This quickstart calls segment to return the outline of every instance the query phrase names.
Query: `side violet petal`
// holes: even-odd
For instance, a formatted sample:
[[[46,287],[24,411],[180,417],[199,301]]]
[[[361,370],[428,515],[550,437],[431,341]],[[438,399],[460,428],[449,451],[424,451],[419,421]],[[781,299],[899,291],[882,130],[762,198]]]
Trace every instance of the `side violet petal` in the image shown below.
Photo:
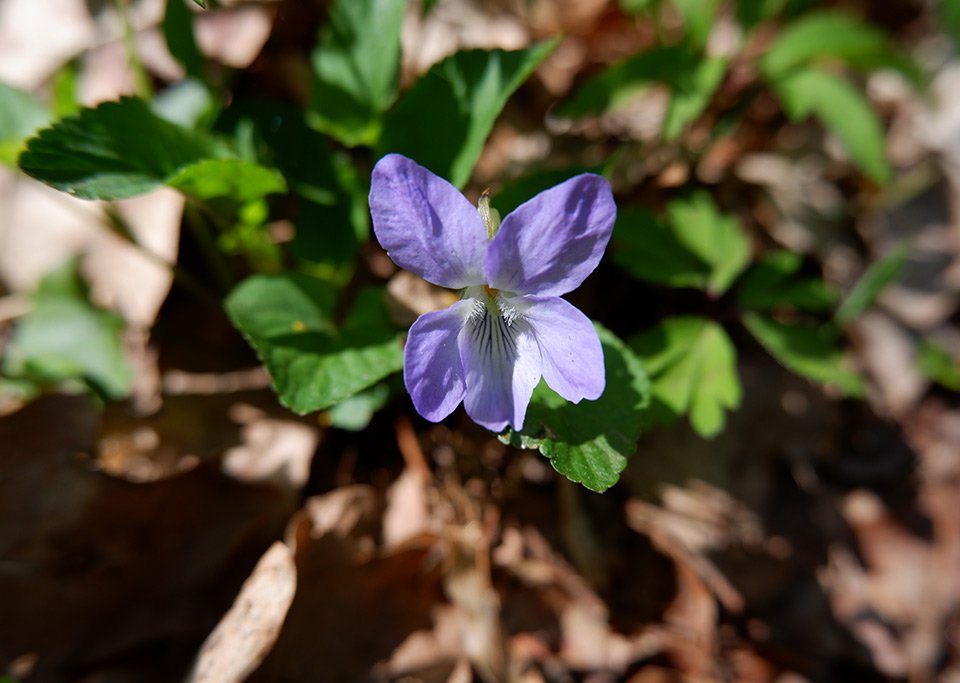
[[[542,370],[544,379],[551,388],[564,398],[575,403],[583,399],[598,399],[605,389],[605,373],[603,352],[597,332],[588,318],[569,302],[557,297],[527,297],[521,298],[525,319],[529,324],[537,340],[542,358]]]
[[[437,285],[456,289],[484,283],[483,265],[488,243],[482,221],[476,208],[451,184],[415,162],[401,155],[391,154],[380,159],[372,173],[369,203],[374,231],[379,242],[396,264]]]
[[[508,424],[517,430],[522,429],[525,415],[533,391],[541,378],[541,363],[539,347],[528,325],[520,319],[508,324],[504,318],[491,313],[480,300],[472,300],[475,304],[474,312],[465,324],[459,338],[460,353],[465,376],[466,387],[464,405],[466,412],[477,423],[495,432],[501,432]]]
[[[520,206],[503,219],[498,233],[491,242],[486,256],[485,271],[489,285],[502,290],[545,296],[559,296],[575,289],[597,266],[610,238],[616,216],[616,207],[609,184],[603,177],[593,174],[581,174],[537,195]]]
[[[410,328],[404,350],[404,382],[418,413],[428,420],[438,422],[450,414],[464,398],[465,388],[464,375],[458,343],[458,338],[471,307],[470,301],[461,301],[444,310],[428,313],[419,317]]]

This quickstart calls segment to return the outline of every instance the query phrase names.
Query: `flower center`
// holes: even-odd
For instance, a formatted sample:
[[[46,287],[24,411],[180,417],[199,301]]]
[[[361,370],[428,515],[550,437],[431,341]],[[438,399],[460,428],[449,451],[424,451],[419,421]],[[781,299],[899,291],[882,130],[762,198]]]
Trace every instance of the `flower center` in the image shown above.
[[[516,360],[518,339],[525,329],[520,311],[509,299],[495,289],[484,286],[483,293],[475,291],[477,295],[472,298],[473,305],[465,325],[465,330],[472,338],[472,345],[482,366],[491,371],[506,373],[503,377],[508,377]],[[493,296],[486,296],[490,291],[497,293]]]
[[[479,323],[482,319],[491,318],[508,328],[512,326],[518,318],[522,318],[521,312],[511,299],[499,290],[485,284],[479,287],[468,288],[465,292],[465,298],[473,299],[473,305],[470,315],[470,322]]]

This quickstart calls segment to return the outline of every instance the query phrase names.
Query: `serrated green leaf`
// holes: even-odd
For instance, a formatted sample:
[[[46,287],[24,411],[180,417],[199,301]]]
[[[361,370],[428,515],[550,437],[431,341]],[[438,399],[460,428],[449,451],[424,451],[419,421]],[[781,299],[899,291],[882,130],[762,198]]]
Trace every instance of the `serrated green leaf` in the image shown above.
[[[183,168],[169,179],[167,184],[187,194],[204,199],[224,197],[243,203],[258,199],[273,193],[281,193],[286,191],[286,184],[279,172],[248,161],[237,159],[205,159]]]
[[[790,24],[770,47],[761,60],[760,66],[765,77],[772,81],[780,79],[793,70],[807,65],[815,60],[830,59],[839,60],[852,65],[873,66],[881,64],[893,54],[888,38],[884,32],[864,21],[843,13],[831,11],[824,11],[810,14]]]
[[[929,339],[924,339],[918,349],[918,368],[926,377],[948,389],[955,391],[960,391],[960,362],[947,350]]]
[[[721,213],[709,194],[705,192],[697,192],[684,199],[671,201],[667,208],[670,225],[679,242],[698,258],[712,267],[707,282],[707,290],[717,295],[725,292],[750,261],[750,242],[736,218]]]
[[[382,290],[372,289],[362,291],[342,326],[335,326],[333,319],[334,290],[323,282],[298,273],[286,273],[277,275],[257,275],[245,280],[227,298],[225,306],[230,319],[252,345],[270,373],[281,402],[294,411],[304,413],[327,408],[369,387],[402,368],[403,353],[400,334],[389,325]]]
[[[39,128],[50,121],[50,113],[46,107],[29,93],[0,82],[0,163],[15,165],[25,140]]]
[[[183,168],[205,158],[227,158],[231,155],[225,147],[210,138],[163,120],[152,112],[144,101],[126,96],[119,101],[104,103],[95,108],[81,110],[77,116],[69,117],[42,131],[29,141],[19,160],[20,167],[29,175],[58,189],[84,199],[120,199],[148,192],[167,182]]]
[[[748,313],[742,318],[745,326],[773,357],[786,368],[802,376],[835,387],[847,395],[855,397],[863,396],[865,390],[861,377],[848,366],[841,347],[837,329],[827,325],[814,325],[798,323],[790,324],[780,322],[759,314]]]
[[[736,350],[723,328],[711,321],[696,317],[667,318],[655,327],[631,340],[630,345],[644,363],[652,379],[653,399],[674,415],[688,415],[691,425],[703,437],[710,438],[721,431],[725,423],[725,412],[739,408],[742,397],[742,390],[737,371]]]
[[[10,377],[42,384],[57,384],[79,380],[91,389],[108,399],[119,399],[129,395],[134,375],[123,354],[121,340],[123,321],[118,315],[94,307],[88,300],[86,287],[80,279],[75,261],[71,261],[44,277],[32,298],[33,309],[17,321],[3,359],[3,372]]]
[[[745,273],[739,283],[737,293],[739,302],[742,307],[759,311],[768,311],[786,307],[791,307],[803,311],[816,312],[830,310],[836,302],[836,295],[820,278],[799,276],[799,272],[803,264],[803,257],[793,252],[780,250],[769,253],[752,265]]]
[[[597,401],[582,401],[577,404],[570,403],[548,388],[543,382],[535,389],[522,432],[509,432],[505,439],[517,447],[536,448],[549,459],[554,468],[569,479],[597,492],[602,492],[615,484],[635,449],[637,440],[646,425],[642,414],[649,398],[649,382],[641,364],[627,346],[606,328],[596,325],[603,349],[606,372],[606,389]]]
[[[400,59],[400,33],[407,5],[406,0],[337,0],[331,8],[328,22],[322,31],[312,55],[314,78],[309,116],[311,124],[319,130],[328,133],[349,146],[374,144],[380,135],[382,114],[395,98]]]
[[[685,127],[702,113],[721,84],[727,71],[728,61],[724,58],[705,58],[699,61],[691,72],[679,75],[671,82],[672,94],[663,125],[665,139],[672,140],[679,136]]]
[[[711,265],[699,258],[680,242],[669,226],[644,208],[629,207],[619,210],[613,236],[613,257],[615,262],[639,279],[673,287],[686,287],[705,288],[712,269]]]
[[[185,0],[166,0],[166,6],[162,24],[164,36],[171,55],[179,61],[188,75],[202,81],[204,58],[197,45],[193,29],[193,14],[188,8]]]
[[[773,84],[783,103],[786,112],[793,120],[800,120],[814,114],[827,129],[834,133],[844,145],[852,160],[867,176],[879,183],[887,183],[893,174],[886,156],[886,142],[882,124],[870,104],[861,93],[843,79],[829,73],[815,69],[799,70]]]
[[[654,48],[610,66],[578,87],[570,98],[556,109],[556,114],[561,117],[576,118],[604,113],[620,106],[655,83],[673,83],[679,78],[678,74],[691,73],[699,62],[685,46],[671,46]]]
[[[872,304],[881,291],[898,277],[906,261],[910,251],[908,245],[901,245],[871,265],[863,274],[846,297],[836,312],[835,319],[838,324],[845,325],[850,323],[864,313]]]
[[[468,180],[496,119],[510,96],[533,72],[558,43],[558,38],[519,51],[477,50],[460,52],[432,67],[398,102],[388,114],[377,150],[378,157],[396,151],[414,159],[458,187],[462,187]]]

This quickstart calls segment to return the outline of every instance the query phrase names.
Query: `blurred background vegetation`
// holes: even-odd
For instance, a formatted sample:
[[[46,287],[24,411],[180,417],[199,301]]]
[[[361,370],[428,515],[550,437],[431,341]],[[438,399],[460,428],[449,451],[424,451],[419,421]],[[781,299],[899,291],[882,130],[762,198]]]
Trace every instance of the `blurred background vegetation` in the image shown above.
[[[960,4],[951,0],[339,0],[163,1],[5,0],[0,6],[0,555],[0,668],[14,681],[190,680],[632,680],[955,680],[960,674],[960,409],[960,265]],[[607,360],[607,391],[600,401],[571,406],[538,387],[523,432],[489,435],[459,411],[439,426],[418,419],[399,378],[404,332],[417,315],[448,305],[456,296],[397,270],[372,238],[367,200],[372,164],[390,151],[408,155],[475,198],[488,187],[502,216],[541,190],[582,171],[601,173],[612,183],[620,214],[602,267],[570,298],[598,324]]]

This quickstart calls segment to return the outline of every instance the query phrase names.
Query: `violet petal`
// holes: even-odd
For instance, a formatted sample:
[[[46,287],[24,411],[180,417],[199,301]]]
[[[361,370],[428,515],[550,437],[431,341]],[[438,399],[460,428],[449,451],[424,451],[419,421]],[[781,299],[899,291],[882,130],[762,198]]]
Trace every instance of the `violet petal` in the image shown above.
[[[379,242],[397,265],[437,285],[454,289],[484,283],[483,265],[488,243],[483,223],[476,208],[453,185],[411,160],[398,154],[392,154],[382,157],[372,172],[369,201],[374,231]]]
[[[581,174],[541,193],[520,206],[503,219],[498,233],[490,243],[485,262],[485,271],[489,285],[498,289],[527,294],[559,296],[576,288],[597,266],[611,235],[616,215],[616,208],[608,182],[597,174]]]
[[[465,324],[459,338],[460,354],[465,373],[466,389],[464,401],[465,410],[475,422],[495,432],[501,431],[509,424],[516,430],[522,429],[525,414],[533,391],[541,376],[541,361],[539,348],[529,326],[521,319],[509,323],[501,316],[493,314],[478,300],[473,300],[476,306],[474,312]]]
[[[472,307],[472,301],[461,301],[446,309],[421,315],[410,328],[404,350],[404,382],[419,414],[430,421],[437,422],[449,415],[463,399],[465,390],[464,375],[458,343],[458,336]]]
[[[525,309],[524,318],[529,324],[536,338],[541,352],[543,377],[551,388],[564,398],[576,404],[583,398],[592,400],[599,398],[605,387],[605,373],[603,352],[597,332],[588,318],[578,309],[568,302],[558,297],[538,297],[528,296],[520,299]]]

